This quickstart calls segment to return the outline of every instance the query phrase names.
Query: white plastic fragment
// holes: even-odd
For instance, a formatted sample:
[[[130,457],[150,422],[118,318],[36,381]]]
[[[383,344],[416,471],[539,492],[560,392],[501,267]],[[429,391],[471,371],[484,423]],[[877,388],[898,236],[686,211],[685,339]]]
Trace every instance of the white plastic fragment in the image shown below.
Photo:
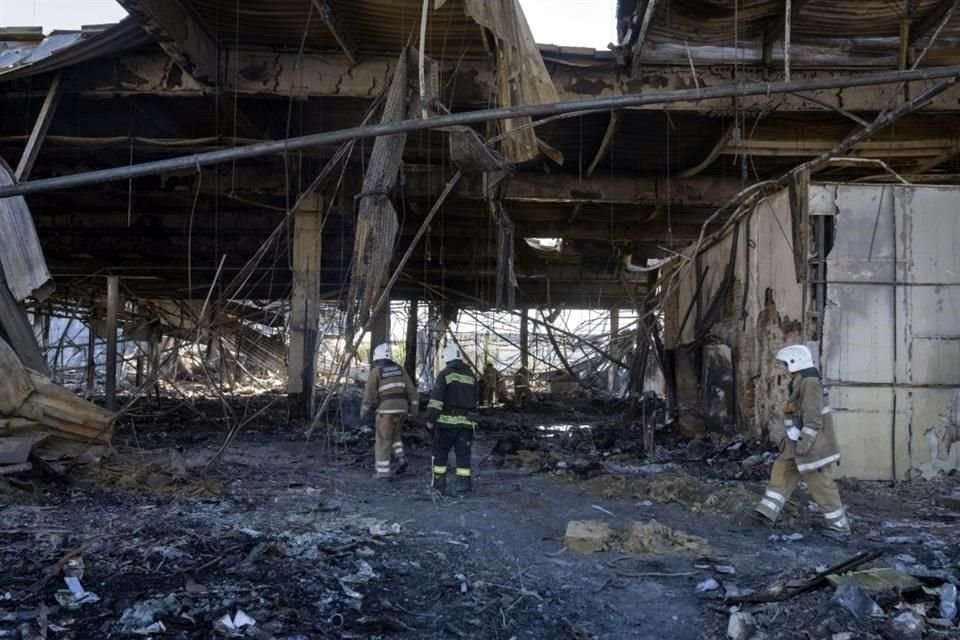
[[[697,584],[696,589],[696,593],[703,593],[716,590],[720,588],[720,585],[718,581],[712,578],[710,578]]]

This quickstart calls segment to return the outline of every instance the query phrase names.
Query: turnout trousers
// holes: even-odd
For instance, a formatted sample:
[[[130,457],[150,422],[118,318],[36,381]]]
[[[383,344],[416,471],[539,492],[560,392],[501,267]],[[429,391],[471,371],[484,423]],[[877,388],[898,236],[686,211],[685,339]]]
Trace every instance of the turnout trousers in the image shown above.
[[[437,423],[433,446],[433,470],[434,478],[447,474],[447,463],[450,450],[454,449],[456,461],[456,477],[471,478],[471,458],[473,434],[473,426],[445,426],[441,423]]]
[[[829,464],[815,470],[802,473],[798,470],[796,459],[789,457],[785,458],[781,456],[774,464],[765,494],[755,509],[773,522],[777,520],[784,506],[791,496],[801,479],[805,482],[813,499],[822,511],[828,529],[843,532],[848,531],[850,526],[833,476],[834,465]]]
[[[402,464],[405,460],[404,450],[401,438],[402,427],[406,420],[406,413],[399,414],[377,413],[375,424],[375,459],[376,471],[378,475],[390,474],[392,458],[395,458],[398,464]]]

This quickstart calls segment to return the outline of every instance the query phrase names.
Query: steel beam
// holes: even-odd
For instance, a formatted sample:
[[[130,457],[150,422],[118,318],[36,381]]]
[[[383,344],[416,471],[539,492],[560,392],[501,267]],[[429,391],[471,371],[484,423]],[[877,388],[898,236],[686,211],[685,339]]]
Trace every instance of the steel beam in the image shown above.
[[[391,75],[395,59],[369,57],[352,65],[345,55],[306,53],[300,58],[294,53],[276,53],[262,50],[224,49],[225,69],[221,89],[231,95],[282,98],[340,97],[373,99],[382,94]],[[99,99],[132,95],[146,95],[194,97],[207,95],[215,89],[193,79],[166,55],[158,54],[128,54],[118,58],[85,63],[83,73],[65,79],[65,92]],[[688,88],[691,84],[689,67],[684,63],[645,63],[643,76],[635,77],[618,72],[612,61],[587,67],[548,64],[551,77],[561,100],[624,96],[636,93],[657,93]],[[775,103],[778,113],[838,110],[873,113],[879,104],[891,103],[900,95],[894,86],[836,85],[813,90],[802,95],[778,95],[775,100],[764,94],[742,95],[736,109],[740,112],[767,112]],[[438,62],[442,85],[456,88],[450,99],[455,110],[486,107],[495,88],[495,67],[493,62],[467,60],[454,62]],[[767,84],[777,79],[777,70],[739,65],[736,73],[732,64],[717,63],[697,66],[697,78],[701,87],[714,87],[736,82]],[[661,105],[634,105],[634,109],[678,110],[727,115],[734,113],[733,101],[712,99]],[[808,68],[794,55],[792,80],[834,82],[850,73],[846,68]],[[21,99],[26,95],[40,97],[44,95],[25,84],[5,87],[3,99]],[[931,102],[930,110],[957,111],[957,100],[952,93]],[[937,65],[956,63],[960,57],[946,49],[937,55]],[[909,85],[913,96],[929,86],[923,78]],[[895,62],[896,52],[891,52],[890,63]]]
[[[57,72],[53,79],[18,164],[14,174],[14,182],[22,182],[29,178],[54,116],[62,94],[62,72]]]
[[[941,79],[956,80],[960,75],[960,65],[908,71],[881,72],[839,77],[827,80],[800,80],[785,82],[742,84],[735,83],[681,90],[643,93],[540,104],[520,105],[454,113],[423,119],[411,119],[356,127],[196,154],[36,181],[0,188],[0,198],[128,179],[171,171],[208,166],[239,160],[286,153],[350,141],[409,132],[517,118],[536,117],[657,105],[692,103],[709,99],[755,96],[766,96],[852,87],[874,86]],[[908,108],[915,110],[949,88],[952,84],[935,83],[919,95],[924,97],[922,103],[911,101]]]

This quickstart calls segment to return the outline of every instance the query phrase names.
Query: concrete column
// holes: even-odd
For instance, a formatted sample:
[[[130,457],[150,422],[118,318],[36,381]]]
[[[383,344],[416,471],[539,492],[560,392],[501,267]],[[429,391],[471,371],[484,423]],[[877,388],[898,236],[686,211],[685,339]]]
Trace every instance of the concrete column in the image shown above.
[[[520,333],[521,365],[525,368],[529,368],[529,317],[527,308],[523,308],[521,316]]]
[[[614,354],[613,343],[617,336],[619,328],[619,309],[615,308],[611,310],[610,319],[610,335],[611,339],[610,352]],[[612,393],[616,391],[617,376],[619,372],[619,367],[611,362],[608,374],[608,391]]]
[[[390,303],[388,299],[384,304],[380,311],[374,316],[370,331],[371,337],[370,361],[372,364],[373,356],[373,350],[378,344],[389,343],[390,329]]]
[[[117,359],[117,322],[119,303],[119,276],[107,276],[107,301],[106,324],[107,338],[106,361],[106,382],[105,386],[106,402],[106,408],[111,411],[116,410]]]
[[[411,298],[406,330],[405,359],[404,366],[413,381],[416,383],[417,373],[417,340],[418,318],[419,302],[417,297]]]
[[[288,349],[288,389],[289,411],[291,419],[312,419],[313,411],[320,309],[319,303],[320,267],[322,236],[322,201],[318,195],[294,214],[292,291],[290,318],[290,333]]]

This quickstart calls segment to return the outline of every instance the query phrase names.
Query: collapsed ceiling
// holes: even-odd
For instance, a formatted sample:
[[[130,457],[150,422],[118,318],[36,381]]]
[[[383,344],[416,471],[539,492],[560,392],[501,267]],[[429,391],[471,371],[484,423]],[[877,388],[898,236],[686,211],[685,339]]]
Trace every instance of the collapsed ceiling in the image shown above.
[[[468,174],[454,189],[414,247],[392,293],[398,298],[430,291],[462,305],[489,307],[497,302],[499,216],[489,206],[496,199],[513,225],[512,253],[517,305],[630,306],[648,290],[650,275],[627,267],[667,256],[699,236],[704,221],[740,191],[827,151],[866,122],[933,85],[927,81],[689,102],[577,114],[537,126],[533,149],[524,149],[492,199],[487,177]],[[13,166],[26,148],[54,84],[60,92],[29,179],[41,179],[358,126],[387,89],[402,48],[419,45],[422,1],[285,0],[258,6],[213,0],[122,0],[131,17],[115,27],[46,36],[24,29],[0,31],[0,155]],[[338,150],[329,146],[32,195],[27,198],[60,296],[88,298],[103,288],[94,275],[120,275],[131,297],[199,299],[252,268],[233,298],[286,299],[291,289],[290,230],[276,234],[291,206]],[[528,32],[506,19],[517,6],[512,0],[433,2],[426,18],[424,50],[433,111],[459,113],[545,98],[576,99],[780,80],[784,74],[784,11],[782,2],[620,1],[618,8],[619,41],[608,52],[540,45],[545,74],[518,52],[533,45]],[[885,0],[846,2],[793,0],[791,14],[792,79],[845,78],[853,67],[891,70],[954,63],[958,35],[950,1],[922,0],[899,7]],[[960,121],[955,90],[947,90],[911,115],[856,144],[844,157],[873,159],[830,163],[821,173],[832,179],[953,179]],[[457,167],[448,147],[448,131],[409,132],[396,185],[390,193],[399,220],[394,266],[410,244]],[[374,142],[360,139],[322,185],[324,220],[319,270],[323,296],[339,297],[351,267],[358,195]],[[537,249],[523,238],[559,239],[559,251]],[[473,126],[481,138],[490,139],[502,130],[492,123]]]

